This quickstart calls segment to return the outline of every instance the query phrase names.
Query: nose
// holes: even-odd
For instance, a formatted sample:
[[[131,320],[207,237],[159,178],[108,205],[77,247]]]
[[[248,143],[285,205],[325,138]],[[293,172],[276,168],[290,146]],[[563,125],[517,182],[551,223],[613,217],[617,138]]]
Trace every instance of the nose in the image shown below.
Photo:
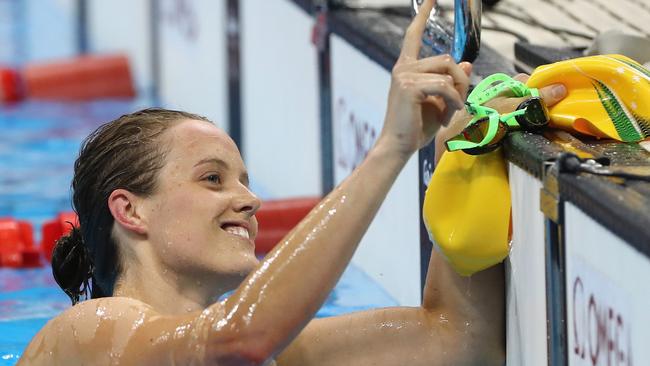
[[[242,186],[240,191],[233,200],[233,207],[236,212],[246,213],[249,217],[254,215],[261,206],[261,202],[259,198],[246,186]]]

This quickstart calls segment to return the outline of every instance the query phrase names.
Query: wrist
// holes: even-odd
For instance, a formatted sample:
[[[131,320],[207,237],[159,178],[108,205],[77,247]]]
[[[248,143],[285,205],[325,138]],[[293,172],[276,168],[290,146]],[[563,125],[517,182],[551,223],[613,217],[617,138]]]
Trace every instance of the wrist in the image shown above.
[[[385,135],[381,135],[373,147],[368,154],[369,158],[375,157],[387,163],[393,163],[402,166],[406,164],[406,163],[415,152],[415,149],[404,146],[394,139]]]

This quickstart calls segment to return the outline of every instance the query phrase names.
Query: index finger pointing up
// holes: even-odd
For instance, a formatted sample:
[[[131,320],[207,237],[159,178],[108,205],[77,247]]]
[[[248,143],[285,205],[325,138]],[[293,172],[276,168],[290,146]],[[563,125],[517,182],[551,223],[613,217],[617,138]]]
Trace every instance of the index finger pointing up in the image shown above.
[[[421,48],[422,37],[426,24],[426,23],[435,4],[435,0],[425,0],[423,4],[420,7],[418,13],[414,18],[406,31],[401,53],[399,58],[408,58],[417,59]]]

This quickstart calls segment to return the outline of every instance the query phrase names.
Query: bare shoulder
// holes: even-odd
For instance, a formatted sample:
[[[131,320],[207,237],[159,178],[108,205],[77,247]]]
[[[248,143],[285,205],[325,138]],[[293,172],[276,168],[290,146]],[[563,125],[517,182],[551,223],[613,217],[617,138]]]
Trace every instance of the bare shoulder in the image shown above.
[[[114,362],[125,364],[162,364],[179,360],[188,361],[187,357],[189,348],[187,343],[195,316],[179,317],[170,317],[162,316],[145,303],[134,299],[121,297],[112,297],[85,301],[74,306],[48,322],[31,341],[20,360],[19,365],[40,365],[63,364],[67,365],[90,364],[110,364]],[[181,359],[161,359],[168,356]]]

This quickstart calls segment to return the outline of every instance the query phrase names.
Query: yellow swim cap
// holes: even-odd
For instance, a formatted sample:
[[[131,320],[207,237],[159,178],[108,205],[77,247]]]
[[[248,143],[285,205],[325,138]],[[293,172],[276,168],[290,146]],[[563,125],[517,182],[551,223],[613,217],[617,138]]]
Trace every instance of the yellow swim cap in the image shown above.
[[[499,149],[482,155],[469,155],[461,151],[447,152],[441,158],[429,183],[423,205],[423,219],[429,233],[437,248],[460,275],[469,275],[500,262],[508,255],[511,230],[510,221],[511,202],[506,164]],[[605,55],[573,59],[539,67],[532,74],[526,84],[530,88],[540,88],[556,83],[564,84],[567,90],[567,96],[548,110],[551,126],[600,138],[609,138],[627,142],[644,140],[650,136],[650,72],[635,61],[621,55]]]
[[[542,66],[534,70],[526,84],[530,87],[539,88],[555,83],[565,84],[568,96],[549,109],[551,126],[600,138],[609,138],[626,142],[637,142],[650,137],[650,71],[631,59],[621,55],[599,55],[573,59]]]
[[[500,262],[508,255],[509,249],[511,203],[506,164],[500,149],[481,155],[469,155],[461,151],[445,152],[437,165],[426,192],[423,207],[423,219],[432,240],[436,248],[459,274],[467,276]]]

